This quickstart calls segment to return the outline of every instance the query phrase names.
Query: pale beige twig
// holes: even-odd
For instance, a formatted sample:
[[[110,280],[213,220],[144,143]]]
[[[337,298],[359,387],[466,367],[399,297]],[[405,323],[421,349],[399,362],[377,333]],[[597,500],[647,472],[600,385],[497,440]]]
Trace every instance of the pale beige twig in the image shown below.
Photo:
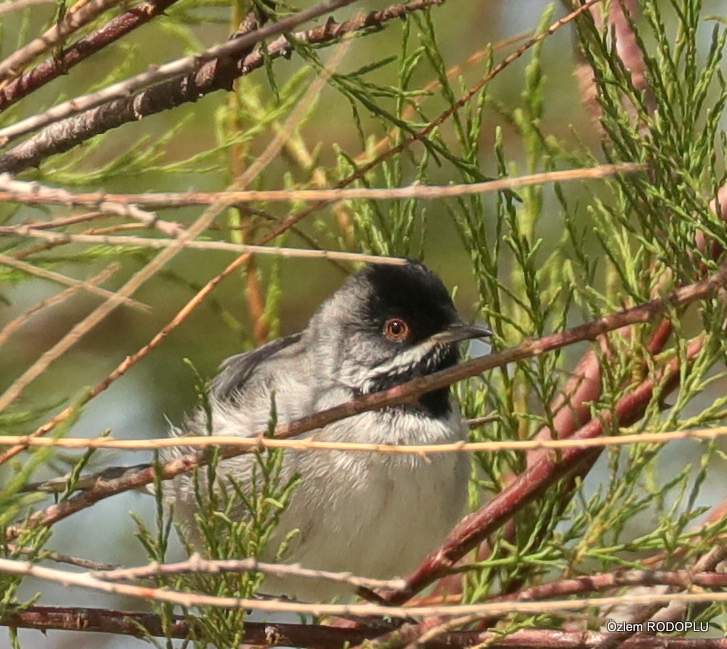
[[[188,241],[184,247],[188,249],[225,251],[243,254],[266,255],[289,258],[320,259],[366,263],[374,263],[394,265],[402,265],[407,263],[405,259],[401,258],[372,255],[342,251],[239,244],[226,241]],[[12,236],[24,236],[41,239],[57,244],[74,243],[100,244],[161,249],[173,246],[175,241],[171,239],[151,238],[123,235],[76,234],[49,232],[26,226],[12,226]],[[6,234],[5,228],[0,226],[0,236]]]
[[[279,439],[264,437],[243,437],[231,435],[167,437],[144,439],[116,439],[112,437],[94,438],[41,438],[25,436],[0,435],[0,446],[19,444],[36,447],[50,447],[70,449],[112,449],[132,451],[147,451],[172,447],[201,448],[215,447],[284,449],[298,452],[321,451],[336,451],[407,455],[426,455],[435,454],[515,451],[520,452],[545,449],[553,450],[579,448],[610,447],[637,444],[664,444],[675,441],[691,440],[710,441],[727,436],[727,426],[720,427],[650,433],[627,434],[584,439],[544,439],[472,442],[459,442],[436,445],[411,445],[373,444],[346,442],[324,442],[313,439]]]
[[[228,57],[252,48],[255,44],[272,36],[288,32],[298,25],[352,3],[357,0],[328,0],[302,11],[203,51],[162,65],[155,65],[145,72],[108,86],[99,91],[75,98],[57,105],[44,112],[16,122],[0,130],[0,145],[6,144],[13,139],[21,135],[38,129],[76,113],[90,109],[112,99],[127,97],[134,92],[155,83],[196,71],[204,62],[214,59]],[[94,4],[115,2],[118,0],[93,0]],[[0,77],[4,68],[0,63]]]
[[[56,272],[19,260],[7,255],[0,253],[0,265],[4,265],[34,276],[59,284],[66,286],[85,290],[89,293],[107,299],[114,297],[116,293],[102,288],[91,282],[83,280],[78,280]],[[128,306],[148,313],[152,309],[147,305],[132,299],[124,297],[119,301]]]
[[[258,561],[256,558],[225,560],[207,560],[195,554],[185,561],[165,564],[153,563],[143,566],[90,572],[92,577],[99,578],[108,581],[128,581],[166,575],[176,575],[193,573],[200,574],[213,574],[255,572],[282,577],[298,577],[344,583],[355,587],[372,588],[397,588],[402,586],[404,580],[398,579],[384,580],[355,576],[348,572],[335,572],[305,568],[298,564],[277,564]]]
[[[290,190],[253,190],[243,191],[122,194],[96,193],[78,194],[47,188],[46,192],[16,194],[8,191],[0,193],[1,200],[41,204],[50,202],[97,207],[105,203],[120,205],[132,204],[153,207],[180,207],[192,205],[207,205],[223,199],[230,204],[257,202],[292,202],[339,201],[359,199],[378,200],[401,200],[414,198],[422,200],[444,199],[495,192],[540,184],[576,181],[605,178],[619,174],[637,173],[646,169],[645,165],[638,163],[601,164],[594,167],[554,171],[466,184],[432,186],[415,184],[407,187],[393,188],[368,188],[364,187]],[[59,192],[59,197],[54,196],[54,192]]]
[[[6,324],[0,331],[0,349],[13,334],[22,327],[32,318],[42,311],[65,301],[80,290],[82,286],[76,285],[68,288],[39,302],[28,309]],[[88,280],[87,283],[96,285],[105,281],[120,268],[120,264],[114,262],[101,272]]]
[[[118,2],[118,0],[92,0],[76,11],[70,10],[63,19],[56,23],[43,34],[26,45],[15,51],[0,63],[0,79],[4,79],[14,75],[25,65],[44,52],[63,41],[67,36],[86,24]]]
[[[286,600],[241,598],[208,595],[200,593],[175,591],[170,589],[111,582],[95,576],[91,573],[77,573],[37,565],[27,562],[0,558],[0,573],[31,577],[71,586],[142,599],[176,604],[186,607],[208,606],[313,615],[354,616],[387,616],[400,618],[434,616],[455,617],[466,615],[492,616],[513,613],[539,613],[575,610],[587,607],[602,607],[627,604],[684,602],[727,602],[727,592],[706,592],[667,594],[628,595],[545,601],[523,602],[512,601],[450,606],[387,606],[369,603],[357,604],[304,603]]]
[[[0,15],[22,10],[29,7],[41,4],[55,4],[53,0],[8,0],[8,1],[0,3]]]
[[[43,202],[67,205],[75,205],[73,194],[63,189],[47,187],[36,182],[28,182],[15,180],[10,174],[0,174],[0,188],[21,202]],[[93,206],[100,213],[129,217],[142,223],[148,227],[153,227],[168,236],[177,237],[182,233],[183,227],[177,223],[159,219],[156,214],[140,209],[136,204],[110,201],[100,192],[96,201],[84,204]]]

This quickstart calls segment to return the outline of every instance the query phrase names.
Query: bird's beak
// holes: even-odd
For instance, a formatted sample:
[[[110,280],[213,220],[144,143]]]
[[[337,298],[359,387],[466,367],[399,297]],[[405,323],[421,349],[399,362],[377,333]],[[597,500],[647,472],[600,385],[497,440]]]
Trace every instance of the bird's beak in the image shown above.
[[[469,325],[459,322],[450,325],[447,329],[432,336],[430,340],[440,343],[447,344],[456,343],[471,339],[482,338],[487,338],[492,336],[492,332],[484,326],[478,325]]]

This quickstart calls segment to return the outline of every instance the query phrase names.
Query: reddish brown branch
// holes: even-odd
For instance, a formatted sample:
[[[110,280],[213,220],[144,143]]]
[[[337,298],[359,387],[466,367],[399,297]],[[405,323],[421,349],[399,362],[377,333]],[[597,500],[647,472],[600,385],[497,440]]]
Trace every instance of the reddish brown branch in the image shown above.
[[[401,604],[438,579],[446,575],[459,559],[479,544],[553,484],[578,469],[580,463],[589,461],[601,451],[590,449],[571,449],[562,453],[559,461],[554,453],[545,454],[492,500],[476,512],[462,521],[450,534],[443,544],[425,559],[417,570],[408,577],[406,588],[386,593],[385,598],[388,603]],[[658,376],[644,381],[618,401],[613,411],[604,413],[602,419],[590,421],[573,435],[573,439],[587,439],[601,435],[604,429],[616,422],[620,425],[629,425],[641,418],[659,386],[664,393],[676,387],[680,370],[679,361],[674,358]],[[686,358],[692,360],[701,350],[706,340],[700,336],[689,345]]]
[[[110,20],[106,25],[80,40],[62,51],[59,56],[50,57],[35,67],[0,87],[0,112],[29,94],[58,77],[67,73],[74,66],[162,13],[177,0],[149,0]]]
[[[87,111],[52,124],[0,157],[0,172],[17,173],[31,166],[36,166],[46,157],[67,151],[94,136],[185,103],[194,102],[206,95],[219,90],[230,90],[235,79],[263,66],[266,58],[257,50],[227,62],[216,59],[203,64],[195,73],[163,82],[130,96],[110,101]],[[348,34],[382,28],[385,23],[431,6],[442,4],[445,0],[415,0],[405,4],[396,4],[380,11],[371,12],[341,23],[330,20],[321,26],[297,33],[294,38],[311,46],[338,42]],[[267,55],[270,60],[289,55],[292,47],[284,36],[267,45]]]
[[[0,617],[0,624],[14,628],[37,629],[45,632],[53,630],[106,633],[139,637],[145,634],[159,637],[180,638],[194,637],[195,618],[174,617],[169,627],[164,629],[160,618],[154,614],[79,607],[56,607],[35,606]],[[527,629],[505,636],[500,633],[469,631],[445,632],[433,639],[416,645],[428,649],[455,649],[484,645],[493,649],[589,649],[604,641],[609,634],[592,632],[566,632],[549,629]],[[243,645],[315,647],[322,649],[339,649],[344,645],[355,646],[386,633],[386,627],[358,626],[352,629],[325,625],[264,623],[245,622]],[[712,638],[681,638],[647,635],[633,638],[628,644],[629,649],[727,649],[727,640]],[[419,625],[406,625],[391,635],[391,647],[400,647],[416,641],[421,633]]]

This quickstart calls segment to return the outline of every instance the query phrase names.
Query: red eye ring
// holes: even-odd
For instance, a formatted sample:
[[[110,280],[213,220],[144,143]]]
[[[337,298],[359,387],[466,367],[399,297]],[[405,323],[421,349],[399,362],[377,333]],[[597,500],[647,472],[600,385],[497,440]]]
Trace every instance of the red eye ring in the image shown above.
[[[389,318],[384,325],[384,334],[387,339],[393,342],[402,342],[409,336],[410,330],[408,324],[403,320],[399,318]]]

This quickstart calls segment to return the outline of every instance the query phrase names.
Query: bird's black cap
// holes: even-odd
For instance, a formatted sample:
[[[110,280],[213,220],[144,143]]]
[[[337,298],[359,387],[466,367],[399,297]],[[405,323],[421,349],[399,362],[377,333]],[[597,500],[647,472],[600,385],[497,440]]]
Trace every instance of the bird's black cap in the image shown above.
[[[406,318],[413,331],[413,342],[417,342],[445,329],[459,319],[454,305],[447,289],[439,277],[420,262],[410,261],[404,265],[371,264],[357,274],[356,280],[366,291],[364,319],[378,327],[387,318],[396,316]]]

